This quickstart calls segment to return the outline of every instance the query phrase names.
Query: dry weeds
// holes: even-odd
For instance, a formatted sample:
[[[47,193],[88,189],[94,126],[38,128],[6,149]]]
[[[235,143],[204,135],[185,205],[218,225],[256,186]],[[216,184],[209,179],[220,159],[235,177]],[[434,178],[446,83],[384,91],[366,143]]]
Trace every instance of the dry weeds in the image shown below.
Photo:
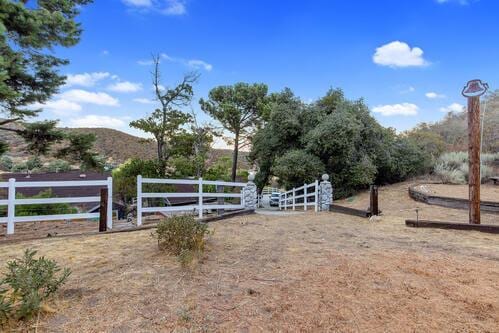
[[[44,313],[39,317],[38,332],[138,332],[229,331],[252,332],[265,331],[416,332],[496,332],[499,325],[499,236],[472,232],[406,228],[403,223],[406,216],[414,212],[387,209],[382,200],[381,208],[386,212],[377,222],[351,216],[329,213],[276,216],[250,215],[213,223],[209,226],[214,230],[202,261],[190,270],[182,270],[176,259],[159,252],[155,241],[150,238],[150,231],[50,239],[1,245],[0,263],[20,255],[27,245],[73,269],[73,273],[67,284],[50,306],[57,313]],[[390,194],[404,202],[402,191],[395,186]],[[390,189],[384,189],[381,198],[388,196]]]

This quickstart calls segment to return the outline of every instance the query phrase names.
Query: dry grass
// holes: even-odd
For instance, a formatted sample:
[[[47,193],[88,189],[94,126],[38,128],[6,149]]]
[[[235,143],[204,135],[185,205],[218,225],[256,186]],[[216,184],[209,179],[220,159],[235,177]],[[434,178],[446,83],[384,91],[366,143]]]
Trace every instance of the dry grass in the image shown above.
[[[38,325],[38,332],[92,332],[275,331],[408,332],[495,332],[499,326],[499,236],[472,232],[406,228],[403,223],[407,211],[389,211],[381,204],[386,214],[376,222],[351,216],[329,213],[276,216],[251,215],[213,223],[209,226],[214,231],[203,260],[189,270],[183,270],[175,259],[160,253],[149,231],[65,238],[56,238],[2,245],[0,263],[20,255],[27,245],[73,269],[73,274],[51,306],[57,313],[42,313]],[[398,189],[395,185],[391,191],[397,193]]]
[[[428,194],[432,195],[455,198],[468,199],[469,191],[468,185],[458,185],[436,184],[425,184],[418,186],[418,190]],[[499,202],[499,186],[491,184],[481,184],[480,195],[482,201],[488,201]]]

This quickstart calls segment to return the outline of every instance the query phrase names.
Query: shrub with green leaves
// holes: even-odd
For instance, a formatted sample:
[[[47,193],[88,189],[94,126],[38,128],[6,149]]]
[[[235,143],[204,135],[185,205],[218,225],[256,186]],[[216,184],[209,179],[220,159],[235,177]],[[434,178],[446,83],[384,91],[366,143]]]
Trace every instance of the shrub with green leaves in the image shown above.
[[[449,152],[451,153],[446,153],[439,157],[435,165],[434,170],[435,174],[440,178],[443,183],[454,184],[465,184],[468,180],[469,171],[468,160],[468,154],[465,152]],[[481,168],[481,181],[484,182],[494,174],[492,167],[487,164],[491,165],[499,160],[499,154],[485,154],[487,153],[481,155],[481,159],[482,163]]]
[[[7,270],[0,282],[0,322],[5,322],[8,318],[25,319],[29,319],[41,309],[42,303],[57,291],[66,281],[71,272],[68,268],[61,269],[55,261],[43,257],[35,258],[37,251],[30,249],[26,249],[22,258],[16,259],[7,263]]]
[[[156,230],[153,234],[153,237],[157,239],[160,250],[165,251],[176,256],[179,256],[182,262],[190,260],[193,254],[201,253],[204,249],[205,243],[205,238],[209,233],[207,224],[196,221],[193,216],[174,216],[159,222]]]

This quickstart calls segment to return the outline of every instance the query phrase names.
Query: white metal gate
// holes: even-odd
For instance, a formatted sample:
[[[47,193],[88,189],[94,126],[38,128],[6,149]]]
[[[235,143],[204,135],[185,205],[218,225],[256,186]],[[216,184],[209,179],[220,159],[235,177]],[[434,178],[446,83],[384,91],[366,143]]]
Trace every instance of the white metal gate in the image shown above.
[[[142,217],[143,213],[167,212],[197,211],[199,218],[203,218],[203,210],[223,209],[225,210],[236,209],[244,209],[244,203],[243,188],[248,184],[244,183],[234,182],[212,181],[204,180],[202,178],[196,179],[169,179],[143,178],[139,175],[137,178],[137,224],[139,227],[142,223]],[[194,190],[197,185],[197,192],[143,192],[143,184],[159,184],[182,185],[192,185]],[[179,198],[192,198],[195,203],[173,206],[173,205],[149,207],[143,207],[143,198],[162,198],[166,199]],[[203,192],[203,185],[212,185],[219,186],[240,188],[239,193],[225,193]],[[239,198],[239,204],[222,204],[216,203],[214,204],[205,202],[207,198]]]
[[[319,211],[319,183],[317,180],[314,182],[309,184],[305,184],[302,186],[280,194],[279,209],[284,210],[290,209],[295,210],[299,207],[302,207],[306,211],[308,207],[314,207],[316,213]]]

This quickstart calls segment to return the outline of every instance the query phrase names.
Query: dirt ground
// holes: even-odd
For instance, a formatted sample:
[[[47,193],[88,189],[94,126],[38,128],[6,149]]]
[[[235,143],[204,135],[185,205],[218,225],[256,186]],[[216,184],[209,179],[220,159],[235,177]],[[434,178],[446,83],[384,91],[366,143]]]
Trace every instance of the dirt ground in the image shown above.
[[[416,208],[418,211],[419,219],[468,223],[468,214],[467,210],[455,209],[433,205],[429,205],[411,199],[408,194],[408,187],[417,183],[415,182],[403,182],[397,184],[380,187],[378,192],[379,200],[379,206],[385,218],[416,219]],[[467,193],[467,186],[461,185],[425,184],[426,189],[437,195],[453,197],[466,197]],[[336,204],[361,209],[368,209],[369,205],[369,192],[367,191],[346,199],[335,201]],[[499,192],[495,187],[499,188],[499,186],[489,185],[483,185],[481,196],[482,200],[487,200],[499,202]],[[494,214],[481,212],[481,222],[484,224],[499,224],[499,214]]]
[[[422,184],[417,187],[417,190],[430,195],[434,195],[438,196],[455,198],[468,199],[468,185],[457,185],[435,184]],[[481,184],[480,195],[482,201],[488,201],[499,202],[499,185],[495,185],[491,183],[489,184]]]
[[[407,187],[396,185],[380,191],[381,205],[384,215],[375,221],[336,213],[305,213],[280,216],[256,215],[238,217],[209,224],[214,233],[210,236],[207,250],[201,261],[189,269],[182,268],[176,259],[158,251],[157,247],[148,230],[124,233],[45,239],[0,245],[0,264],[19,256],[28,246],[72,269],[73,273],[67,283],[50,305],[54,313],[43,313],[38,321],[18,329],[37,328],[38,332],[186,332],[194,331],[283,332],[497,332],[499,325],[499,236],[477,232],[407,228],[404,224],[405,217],[415,217],[407,197]],[[421,209],[426,214],[449,218],[442,207],[425,206]],[[466,216],[467,211],[455,211],[453,217]],[[360,195],[353,200],[359,205],[363,204]]]

